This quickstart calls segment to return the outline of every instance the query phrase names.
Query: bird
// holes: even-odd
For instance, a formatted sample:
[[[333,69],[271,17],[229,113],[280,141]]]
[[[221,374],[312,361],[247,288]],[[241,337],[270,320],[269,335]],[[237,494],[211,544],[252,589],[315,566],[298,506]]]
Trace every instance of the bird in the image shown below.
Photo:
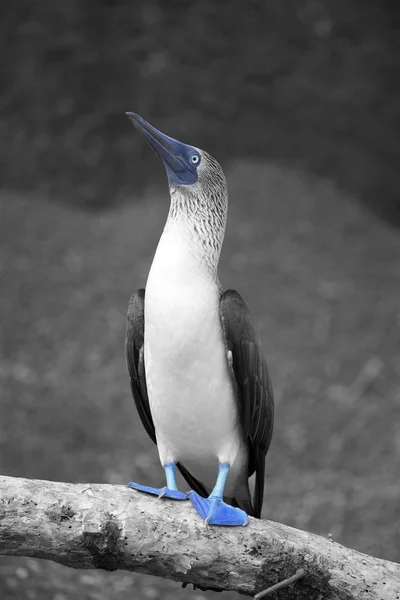
[[[189,500],[206,525],[241,526],[248,524],[250,515],[260,519],[264,493],[265,459],[272,437],[274,418],[274,404],[272,384],[258,333],[246,304],[238,292],[230,289],[224,291],[218,277],[218,265],[225,232],[228,208],[227,184],[222,167],[209,153],[165,135],[135,113],[127,112],[129,119],[159,156],[166,170],[170,195],[169,213],[152,262],[145,288],[134,292],[129,301],[126,323],[125,354],[132,394],[139,416],[148,435],[157,446],[161,464],[165,471],[166,485],[160,489],[130,481],[128,486],[139,491],[177,500]],[[190,487],[188,491],[178,490],[177,468]],[[254,495],[250,493],[249,478],[255,473]]]

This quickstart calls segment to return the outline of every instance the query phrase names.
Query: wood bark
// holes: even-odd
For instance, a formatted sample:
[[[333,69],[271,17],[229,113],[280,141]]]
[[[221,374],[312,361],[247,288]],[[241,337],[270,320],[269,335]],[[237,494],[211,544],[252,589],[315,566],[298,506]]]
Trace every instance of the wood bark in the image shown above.
[[[363,554],[330,540],[271,521],[251,519],[249,525],[242,528],[206,527],[189,502],[155,498],[123,486],[94,484],[75,484],[15,478],[0,476],[0,554],[34,557],[51,560],[73,568],[117,570],[121,569],[154,575],[193,585],[201,589],[232,590],[251,596],[292,575],[300,568],[305,570],[304,577],[278,593],[281,600],[400,600],[400,565]]]

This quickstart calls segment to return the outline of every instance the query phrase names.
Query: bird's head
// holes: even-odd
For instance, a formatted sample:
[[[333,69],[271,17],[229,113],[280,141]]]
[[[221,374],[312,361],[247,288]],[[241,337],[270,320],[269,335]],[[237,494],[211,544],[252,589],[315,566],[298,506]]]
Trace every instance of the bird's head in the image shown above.
[[[216,160],[207,153],[197,148],[178,141],[160,132],[138,115],[134,113],[126,113],[131,121],[153,148],[161,159],[165,167],[169,181],[171,204],[165,230],[178,225],[180,232],[185,231],[185,239],[189,231],[200,262],[216,277],[218,262],[225,231],[228,203],[227,188],[223,170]]]
[[[169,183],[171,188],[179,187],[182,194],[191,195],[196,192],[200,196],[206,194],[210,197],[216,195],[226,196],[226,183],[223,170],[216,160],[207,153],[197,148],[178,141],[159,131],[137,114],[128,112],[127,115],[132,122],[156,152],[162,161],[166,170]]]

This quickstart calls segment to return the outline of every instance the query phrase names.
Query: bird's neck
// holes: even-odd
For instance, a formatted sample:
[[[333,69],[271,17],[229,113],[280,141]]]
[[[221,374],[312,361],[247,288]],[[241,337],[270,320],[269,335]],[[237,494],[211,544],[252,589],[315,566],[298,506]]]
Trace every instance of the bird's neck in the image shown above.
[[[149,276],[149,280],[157,286],[163,281],[163,287],[169,286],[173,288],[202,285],[207,281],[211,283],[218,281],[217,271],[219,254],[215,250],[212,254],[205,249],[196,231],[189,227],[185,220],[177,219],[168,219],[156,250]]]
[[[227,213],[227,195],[206,197],[194,191],[171,187],[171,203],[168,217],[160,243],[169,246],[170,252],[175,253],[175,269],[181,263],[191,263],[192,267],[203,271],[213,278],[217,280],[217,270],[225,232]],[[173,251],[179,249],[179,256]]]

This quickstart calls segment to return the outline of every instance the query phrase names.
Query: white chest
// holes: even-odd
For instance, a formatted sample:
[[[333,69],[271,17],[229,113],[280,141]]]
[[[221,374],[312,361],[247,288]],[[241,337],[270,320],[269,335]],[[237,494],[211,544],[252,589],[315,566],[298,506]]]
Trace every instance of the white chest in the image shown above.
[[[240,439],[235,393],[229,370],[219,313],[219,291],[218,284],[196,258],[195,249],[188,247],[187,240],[164,234],[161,240],[151,269],[146,288],[145,313],[145,366],[150,405],[155,426],[160,457],[163,463],[173,460],[197,460],[201,462],[211,457],[232,463],[239,447]]]

